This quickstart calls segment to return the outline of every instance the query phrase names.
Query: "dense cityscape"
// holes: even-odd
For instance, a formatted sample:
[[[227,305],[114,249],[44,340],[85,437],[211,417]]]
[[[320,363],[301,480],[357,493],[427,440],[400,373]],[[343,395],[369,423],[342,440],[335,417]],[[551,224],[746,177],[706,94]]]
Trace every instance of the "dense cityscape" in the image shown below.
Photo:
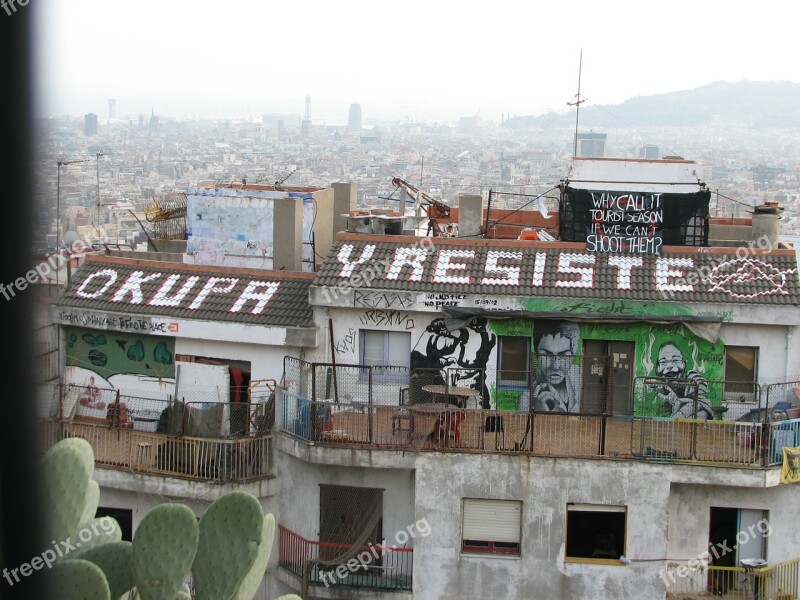
[[[110,100],[108,114],[38,120],[37,205],[39,209],[35,248],[38,254],[55,250],[57,199],[61,213],[61,235],[73,231],[89,242],[103,241],[133,245],[146,238],[135,218],[144,223],[144,206],[204,183],[286,184],[303,187],[326,186],[334,182],[356,182],[359,206],[396,207],[397,191],[391,180],[398,177],[416,185],[432,197],[450,205],[461,193],[487,196],[489,190],[556,196],[553,189],[564,176],[573,150],[574,130],[565,128],[523,128],[510,119],[503,122],[485,121],[478,115],[462,118],[456,123],[433,123],[407,120],[399,122],[372,122],[366,109],[354,104],[339,126],[313,122],[308,100],[305,115],[259,115],[218,120],[160,118],[157,114],[116,117],[117,103]],[[800,146],[792,129],[767,131],[721,123],[698,127],[621,128],[604,131],[600,157],[627,158],[679,156],[702,163],[706,185],[712,190],[712,216],[747,216],[747,210],[766,201],[779,203],[785,210],[782,229],[787,234],[797,233],[800,190]]]

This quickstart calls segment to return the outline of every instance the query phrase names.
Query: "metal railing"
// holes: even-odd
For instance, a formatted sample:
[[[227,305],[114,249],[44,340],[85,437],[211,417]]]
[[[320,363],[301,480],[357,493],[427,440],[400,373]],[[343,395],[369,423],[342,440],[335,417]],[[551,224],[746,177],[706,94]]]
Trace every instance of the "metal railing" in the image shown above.
[[[41,421],[40,440],[45,449],[66,438],[79,437],[88,440],[94,451],[96,464],[103,467],[138,473],[165,475],[217,483],[242,482],[263,479],[271,476],[271,434],[254,437],[227,439],[213,439],[184,436],[176,437],[163,434],[143,432],[128,428],[112,428],[95,424],[61,421]]]
[[[705,598],[714,595],[731,600],[795,600],[800,598],[800,559],[793,559],[776,565],[756,568],[735,567],[673,563],[668,564],[662,578],[667,584],[667,598],[673,600],[689,600]]]
[[[282,411],[282,428],[285,433],[301,440],[327,446],[395,449],[423,451],[483,451],[528,454],[539,456],[594,457],[614,457],[666,462],[685,462],[759,467],[781,464],[782,448],[800,445],[800,419],[777,422],[767,424],[699,419],[682,419],[526,411],[505,411],[461,408],[443,403],[399,404],[399,398],[394,406],[367,405],[356,403],[315,402],[298,394],[283,391],[281,395]]]
[[[99,424],[114,428],[131,429],[138,431],[205,438],[227,438],[246,437],[271,430],[269,395],[265,390],[271,389],[268,384],[248,393],[249,402],[203,401],[188,401],[178,400],[166,394],[163,398],[136,396],[122,393],[117,389],[81,385],[65,384],[60,387],[58,408],[48,414],[62,420]]]
[[[309,540],[295,533],[283,526],[279,526],[279,566],[289,572],[302,579],[305,569],[312,569],[308,575],[311,585],[344,586],[389,591],[411,591],[413,576],[413,548],[390,547],[378,545],[371,545],[360,548],[356,559],[351,562],[346,561],[339,565],[319,565],[314,562],[321,555],[340,554],[353,548],[345,544]]]

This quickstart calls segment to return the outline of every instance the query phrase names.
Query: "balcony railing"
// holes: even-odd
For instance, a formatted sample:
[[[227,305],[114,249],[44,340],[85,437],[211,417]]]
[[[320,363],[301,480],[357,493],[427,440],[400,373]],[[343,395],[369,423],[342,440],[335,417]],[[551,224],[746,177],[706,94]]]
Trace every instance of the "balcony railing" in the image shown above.
[[[697,600],[715,596],[730,600],[794,600],[800,597],[800,559],[793,559],[779,564],[759,568],[729,567],[724,566],[670,563],[662,574],[662,578],[667,585],[667,598],[671,600]]]
[[[271,428],[274,418],[274,398],[268,390],[275,390],[271,382],[256,387],[250,396],[253,401],[240,403],[183,401],[121,394],[119,390],[86,386],[66,385],[43,388],[42,399],[52,404],[42,410],[42,442],[46,448],[66,437],[83,437],[93,446],[97,465],[131,472],[162,475],[219,483],[252,481],[271,477]]]
[[[302,580],[306,569],[310,584],[324,587],[341,586],[364,588],[379,591],[410,591],[412,587],[413,559],[413,548],[408,548],[371,545],[359,548],[353,560],[344,560],[341,565],[320,565],[316,563],[318,559],[347,553],[351,555],[355,549],[345,544],[309,540],[291,531],[283,526],[279,526],[279,566]]]
[[[144,474],[160,475],[218,483],[245,482],[271,477],[271,434],[246,438],[214,439],[185,436],[173,436],[78,422],[56,421],[41,421],[41,440],[46,449],[65,437],[80,437],[87,440],[94,450],[96,466]]]
[[[800,418],[769,423],[540,412],[528,412],[467,409],[408,405],[380,406],[357,403],[314,402],[297,394],[282,391],[282,430],[293,437],[322,446],[413,451],[481,451],[567,457],[615,457],[658,461],[740,465],[760,467],[782,464],[782,447],[800,446]]]

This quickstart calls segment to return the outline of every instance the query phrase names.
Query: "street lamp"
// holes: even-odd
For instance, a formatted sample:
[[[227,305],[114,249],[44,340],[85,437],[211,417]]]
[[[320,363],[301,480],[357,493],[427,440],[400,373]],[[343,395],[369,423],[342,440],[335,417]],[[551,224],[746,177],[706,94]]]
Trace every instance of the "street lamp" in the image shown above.
[[[56,252],[59,252],[62,240],[61,239],[60,212],[60,175],[61,167],[73,164],[80,163],[89,162],[91,159],[79,159],[81,160],[61,161],[57,161],[57,201],[56,212],[57,210],[56,219]],[[56,269],[56,283],[59,284],[59,269]]]

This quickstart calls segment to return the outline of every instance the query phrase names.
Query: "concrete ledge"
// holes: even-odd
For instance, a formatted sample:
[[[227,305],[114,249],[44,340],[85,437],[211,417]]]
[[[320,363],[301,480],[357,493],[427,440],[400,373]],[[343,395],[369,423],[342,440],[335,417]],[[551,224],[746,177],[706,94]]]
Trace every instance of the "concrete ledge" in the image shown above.
[[[273,477],[257,481],[245,483],[232,483],[220,484],[208,482],[194,481],[155,475],[149,475],[96,467],[94,471],[94,480],[102,487],[147,494],[206,501],[211,502],[231,491],[241,491],[250,493],[259,498],[264,498],[276,495],[280,488],[277,478]]]

